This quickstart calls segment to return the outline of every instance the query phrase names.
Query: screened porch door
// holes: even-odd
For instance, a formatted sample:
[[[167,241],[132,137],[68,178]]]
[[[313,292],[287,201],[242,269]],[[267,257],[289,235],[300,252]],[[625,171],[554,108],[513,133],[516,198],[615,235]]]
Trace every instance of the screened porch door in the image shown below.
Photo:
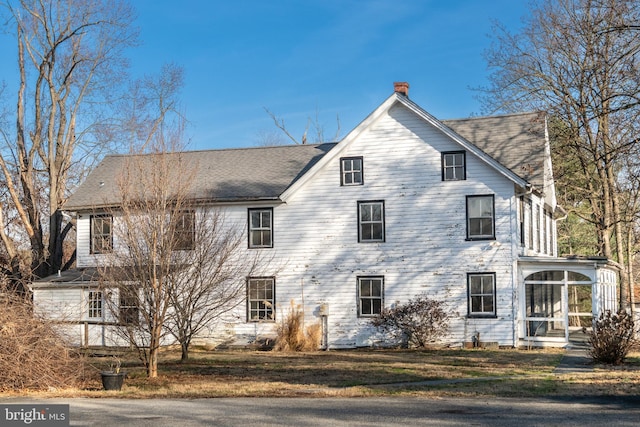
[[[526,338],[538,341],[547,341],[568,342],[573,332],[581,332],[583,327],[590,327],[592,319],[593,294],[592,287],[593,283],[587,276],[573,271],[555,270],[533,273],[525,278],[525,304],[526,308],[525,329]]]

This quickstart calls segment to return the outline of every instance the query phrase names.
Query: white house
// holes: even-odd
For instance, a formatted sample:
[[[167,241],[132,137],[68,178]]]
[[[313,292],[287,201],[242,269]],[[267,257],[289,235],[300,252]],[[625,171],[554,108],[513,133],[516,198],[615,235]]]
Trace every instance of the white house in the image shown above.
[[[533,113],[439,121],[408,98],[408,83],[398,83],[393,93],[339,143],[266,147],[180,153],[183,159],[200,163],[194,195],[205,209],[224,209],[229,216],[246,224],[247,251],[264,251],[280,266],[270,274],[246,278],[247,299],[225,324],[213,325],[201,338],[214,342],[248,343],[271,335],[292,301],[303,304],[307,322],[322,322],[326,348],[347,348],[386,344],[369,323],[379,310],[421,295],[445,301],[452,314],[447,341],[453,345],[468,345],[478,336],[481,342],[507,346],[564,346],[570,343],[570,333],[605,309],[616,309],[616,270],[603,258],[561,258],[557,256],[556,223],[566,215],[556,202],[545,114]],[[77,214],[77,269],[32,284],[35,305],[40,312],[52,316],[62,312],[78,345],[111,345],[113,322],[105,312],[102,292],[97,289],[95,270],[118,217],[105,216],[106,208],[118,204],[114,178],[128,156],[107,156],[68,201],[65,209]]]

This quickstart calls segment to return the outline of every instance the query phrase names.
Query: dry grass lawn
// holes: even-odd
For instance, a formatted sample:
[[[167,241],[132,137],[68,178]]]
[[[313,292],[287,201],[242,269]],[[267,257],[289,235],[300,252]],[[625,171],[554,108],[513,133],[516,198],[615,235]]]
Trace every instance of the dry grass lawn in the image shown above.
[[[633,353],[623,367],[595,366],[593,372],[557,375],[552,372],[564,353],[559,350],[427,350],[423,351],[401,350],[362,350],[292,353],[249,351],[209,351],[194,348],[190,362],[180,364],[179,351],[169,350],[163,352],[159,368],[160,378],[146,379],[142,365],[130,356],[124,358],[123,369],[129,373],[122,391],[102,391],[99,372],[109,364],[104,358],[89,358],[90,370],[86,387],[79,389],[55,390],[29,394],[35,397],[202,398],[209,397],[260,396],[343,396],[347,397],[381,395],[463,396],[506,396],[583,395],[640,395],[640,353]]]

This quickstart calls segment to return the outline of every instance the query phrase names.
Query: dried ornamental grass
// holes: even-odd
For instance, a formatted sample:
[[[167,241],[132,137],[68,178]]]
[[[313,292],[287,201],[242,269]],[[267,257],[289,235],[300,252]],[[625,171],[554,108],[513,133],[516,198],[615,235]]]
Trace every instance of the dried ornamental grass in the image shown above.
[[[305,328],[304,321],[304,312],[299,305],[296,305],[292,299],[289,313],[277,327],[277,336],[274,350],[279,351],[313,351],[318,350],[321,342],[321,336],[322,330],[320,324],[316,323]]]

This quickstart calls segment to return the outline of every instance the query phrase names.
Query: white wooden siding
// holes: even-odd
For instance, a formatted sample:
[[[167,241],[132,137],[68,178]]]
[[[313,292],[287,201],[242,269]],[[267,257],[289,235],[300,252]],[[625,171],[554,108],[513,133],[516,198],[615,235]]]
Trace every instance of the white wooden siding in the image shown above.
[[[278,322],[286,315],[291,301],[304,305],[307,324],[319,321],[318,309],[321,303],[328,306],[328,343],[331,348],[376,345],[381,338],[373,332],[368,320],[357,317],[357,277],[363,275],[384,275],[384,305],[388,307],[423,294],[445,301],[452,315],[448,340],[453,343],[470,342],[473,334],[479,331],[481,341],[509,345],[515,344],[515,267],[518,254],[529,250],[520,246],[517,203],[513,182],[468,152],[466,156],[466,181],[441,181],[441,152],[460,150],[460,146],[402,106],[395,106],[342,151],[339,157],[363,156],[364,185],[340,186],[340,160],[336,157],[287,200],[286,204],[274,205],[274,248],[253,250],[273,255],[272,266],[260,274],[276,276],[276,315]],[[467,195],[495,195],[496,240],[466,241],[466,199]],[[497,317],[489,319],[467,318],[467,273],[495,272]],[[247,323],[244,304],[226,320],[204,332],[210,340],[225,341],[234,336],[247,341],[274,335],[275,323]],[[358,243],[357,201],[385,200],[385,243]],[[89,215],[85,213],[78,216],[78,267],[96,266],[96,256],[89,254]],[[246,233],[247,208],[260,205],[226,206],[227,217],[242,224]]]
[[[513,344],[513,264],[512,240],[515,236],[512,218],[515,213],[513,184],[471,155],[467,154],[467,180],[442,182],[440,152],[460,149],[441,133],[401,108],[396,108],[342,152],[341,157],[364,156],[364,186],[339,186],[340,166],[337,158],[291,198],[287,204],[274,209],[274,249],[280,257],[287,259],[286,269],[278,274],[277,289],[278,313],[287,309],[291,298],[300,303],[303,297],[310,322],[321,302],[329,305],[329,344],[333,347],[349,347],[373,344],[368,319],[357,318],[357,277],[361,275],[383,275],[385,279],[384,302],[386,306],[424,294],[447,301],[453,315],[450,339],[455,342],[470,341],[472,332],[479,331],[483,340],[508,345]],[[467,319],[467,294],[466,275],[471,272],[496,272],[497,319]],[[495,195],[496,241],[466,241],[466,195]],[[385,200],[385,243],[357,243],[357,200]]]

